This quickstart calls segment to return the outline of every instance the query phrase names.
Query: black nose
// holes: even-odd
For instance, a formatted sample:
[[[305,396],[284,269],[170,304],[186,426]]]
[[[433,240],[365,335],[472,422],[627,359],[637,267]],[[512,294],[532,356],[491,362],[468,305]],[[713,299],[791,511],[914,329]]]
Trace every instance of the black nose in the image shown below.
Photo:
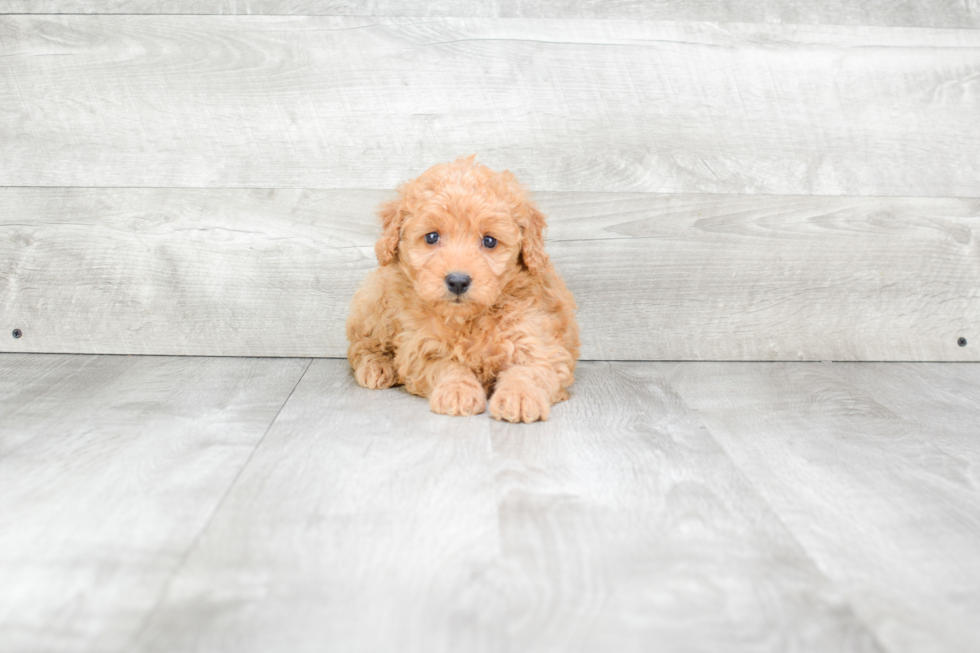
[[[453,293],[460,295],[466,292],[470,285],[471,281],[471,277],[465,274],[454,272],[449,274],[445,278],[445,282],[449,290]]]

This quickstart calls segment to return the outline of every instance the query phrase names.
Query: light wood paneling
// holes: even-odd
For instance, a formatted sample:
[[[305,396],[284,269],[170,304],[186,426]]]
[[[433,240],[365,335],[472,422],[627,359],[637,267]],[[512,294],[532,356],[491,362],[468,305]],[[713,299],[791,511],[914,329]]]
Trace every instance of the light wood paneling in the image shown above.
[[[980,99],[974,80],[980,70],[980,31],[931,29],[587,20],[226,16],[73,16],[7,16],[0,19],[0,185],[80,186],[387,188],[437,162],[475,151],[491,167],[512,169],[535,191],[561,190],[980,197],[980,132],[976,128]]]
[[[375,0],[358,2],[330,0],[5,0],[0,6],[0,13],[245,14],[396,16],[438,17],[510,17],[640,19],[776,23],[879,25],[929,27],[980,27],[980,17],[975,0],[906,0],[900,3],[884,3],[873,0],[701,0],[694,2],[687,0],[621,0],[614,2],[603,0],[550,0],[546,2],[529,2],[521,0]]]
[[[0,650],[5,652],[125,651],[190,546],[194,543],[310,362],[303,360],[208,359],[54,356],[6,354],[0,356],[0,625]]]
[[[555,407],[549,423],[506,426],[487,417],[451,418],[429,414],[426,401],[399,390],[369,391],[354,386],[344,361],[315,361],[182,568],[132,650],[343,651],[646,651],[656,642],[658,650],[805,651],[876,651],[876,640],[822,576],[717,445],[649,367],[584,364],[570,401]]]
[[[843,364],[739,364],[658,365],[683,399],[769,502],[818,567],[844,591],[860,617],[872,627],[883,644],[893,653],[973,651],[980,637],[976,616],[980,611],[980,477],[977,472],[980,467],[980,365]]]
[[[374,209],[384,192],[347,192],[100,189],[1,189],[5,207],[0,245],[0,286],[2,335],[0,349],[20,351],[60,351],[87,353],[298,356],[302,350],[313,356],[343,356],[347,352],[343,326],[354,289],[375,262],[373,253]],[[10,336],[14,327],[25,334],[16,340]]]
[[[945,199],[556,193],[536,195],[550,222],[548,249],[578,300],[585,359],[844,360],[980,360],[980,284],[980,201]],[[346,349],[343,327],[352,293],[365,274],[374,267],[375,206],[392,192],[377,191],[136,189],[7,189],[0,195],[0,351],[292,356],[344,356]],[[18,340],[9,336],[15,327],[25,334]]]
[[[570,221],[551,233],[563,232],[555,251],[562,269],[580,297],[579,318],[588,328],[589,357],[604,359],[779,360],[980,360],[980,350],[968,343],[980,341],[977,325],[980,321],[980,201],[867,198],[712,196],[610,197],[571,195],[554,211]],[[603,241],[575,239],[581,230],[604,235]],[[967,337],[967,347],[957,346],[959,337]]]

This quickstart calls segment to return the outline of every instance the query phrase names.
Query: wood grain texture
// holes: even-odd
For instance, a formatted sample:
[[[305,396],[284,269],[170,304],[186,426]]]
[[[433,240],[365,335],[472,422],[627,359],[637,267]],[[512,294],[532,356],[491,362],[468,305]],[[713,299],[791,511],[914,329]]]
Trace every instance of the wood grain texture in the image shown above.
[[[345,361],[269,360],[2,354],[0,369],[0,651],[19,651],[476,651],[891,651],[972,651],[979,634],[973,618],[980,606],[980,441],[980,366],[956,364],[583,363],[569,401],[555,407],[550,422],[526,425],[432,415],[424,400],[399,390],[369,391],[355,387]]]
[[[0,609],[0,650],[7,652],[124,651],[164,589],[165,584],[201,532],[310,361],[299,360],[196,359],[26,355],[0,354]]]
[[[3,212],[0,243],[0,293],[4,330],[1,349],[92,353],[296,356],[301,349],[315,356],[344,356],[346,351],[343,327],[353,290],[373,265],[374,208],[384,194],[375,192],[239,191],[218,190],[62,189],[46,192],[39,189],[2,189],[0,203],[12,209]],[[9,336],[13,328],[22,329],[23,337],[15,340]]]
[[[980,253],[979,249],[980,203],[974,200],[923,200],[919,199],[721,196],[605,197],[570,195],[568,204],[556,210],[569,220],[554,251],[579,297],[579,319],[589,327],[590,358],[607,359],[762,360],[980,360],[980,349],[957,346],[958,337],[972,338],[980,318]],[[610,237],[600,242],[574,237],[587,230]]]
[[[221,16],[60,16],[0,17],[0,185],[74,186],[388,188],[437,162],[475,151],[492,167],[512,169],[535,191],[626,191],[980,197],[980,133],[976,128],[980,97],[975,80],[980,69],[980,31],[970,30],[597,20]]]
[[[548,250],[577,298],[585,359],[754,360],[980,360],[980,250],[980,201],[947,199],[560,193],[538,193],[536,197],[549,219]],[[391,191],[171,189],[6,189],[0,196],[0,350],[31,352],[292,356],[345,356],[346,344],[343,327],[353,291],[375,263],[372,245],[378,233],[374,209]],[[24,333],[19,340],[9,336],[15,327]]]
[[[400,390],[371,391],[355,386],[347,361],[315,360],[186,564],[170,584],[164,599],[131,651],[219,650],[238,651],[422,651],[475,650],[450,646],[453,637],[472,623],[478,607],[464,601],[469,585],[477,580],[499,552],[488,416],[454,419],[429,413],[427,401]]]
[[[776,511],[818,567],[844,591],[857,612],[890,651],[973,651],[980,640],[980,627],[975,618],[980,609],[980,476],[976,473],[980,465],[980,365],[739,364],[660,365],[670,383]]]
[[[499,425],[486,416],[451,418],[431,414],[425,401],[399,390],[369,391],[354,386],[344,361],[317,361],[309,369],[131,650],[288,651],[555,651],[724,650],[876,651],[877,643],[720,449],[648,367],[586,364],[569,402],[555,407],[550,422],[527,426]]]
[[[527,430],[494,423],[503,564],[490,586],[506,593],[492,606],[503,625],[488,623],[489,632],[502,631],[510,640],[503,650],[522,650],[522,642],[533,641],[539,651],[660,651],[763,650],[827,651],[880,650],[875,639],[837,593],[821,578],[804,552],[667,383],[655,365],[593,362],[582,366],[571,398],[554,420]]]
[[[193,14],[409,16],[424,17],[512,17],[628,19],[817,24],[877,25],[926,27],[980,27],[980,14],[976,0],[922,0],[890,3],[874,1],[814,0],[779,1],[775,0],[697,0],[618,0],[551,0],[547,2],[530,2],[526,0],[495,0],[484,2],[465,0],[408,1],[404,0],[339,1],[335,0],[5,0],[0,7],[0,13]]]

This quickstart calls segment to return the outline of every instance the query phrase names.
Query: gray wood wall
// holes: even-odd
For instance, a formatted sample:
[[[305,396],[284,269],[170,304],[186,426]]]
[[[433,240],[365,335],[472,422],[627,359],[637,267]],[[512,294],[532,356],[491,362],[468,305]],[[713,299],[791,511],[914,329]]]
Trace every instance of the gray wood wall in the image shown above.
[[[473,152],[490,167],[511,169],[532,189],[550,221],[548,250],[579,300],[585,359],[829,360],[980,360],[980,7],[975,0],[936,2],[756,2],[350,3],[250,1],[4,2],[0,19],[0,351],[279,356],[343,356],[346,307],[357,283],[373,265],[374,208],[397,184],[437,162]]]

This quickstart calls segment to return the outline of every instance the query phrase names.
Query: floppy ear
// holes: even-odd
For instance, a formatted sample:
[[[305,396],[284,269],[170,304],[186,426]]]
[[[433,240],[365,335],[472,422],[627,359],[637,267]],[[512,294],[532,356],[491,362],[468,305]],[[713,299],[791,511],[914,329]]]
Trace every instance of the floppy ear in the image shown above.
[[[382,234],[376,243],[375,250],[378,261],[381,266],[389,265],[395,258],[400,237],[400,230],[403,219],[401,208],[401,198],[381,205],[377,213],[382,223]]]
[[[532,274],[540,274],[548,264],[549,259],[544,249],[543,231],[546,225],[544,216],[538,208],[529,202],[525,205],[524,214],[517,220],[522,232],[521,261],[525,268]]]

